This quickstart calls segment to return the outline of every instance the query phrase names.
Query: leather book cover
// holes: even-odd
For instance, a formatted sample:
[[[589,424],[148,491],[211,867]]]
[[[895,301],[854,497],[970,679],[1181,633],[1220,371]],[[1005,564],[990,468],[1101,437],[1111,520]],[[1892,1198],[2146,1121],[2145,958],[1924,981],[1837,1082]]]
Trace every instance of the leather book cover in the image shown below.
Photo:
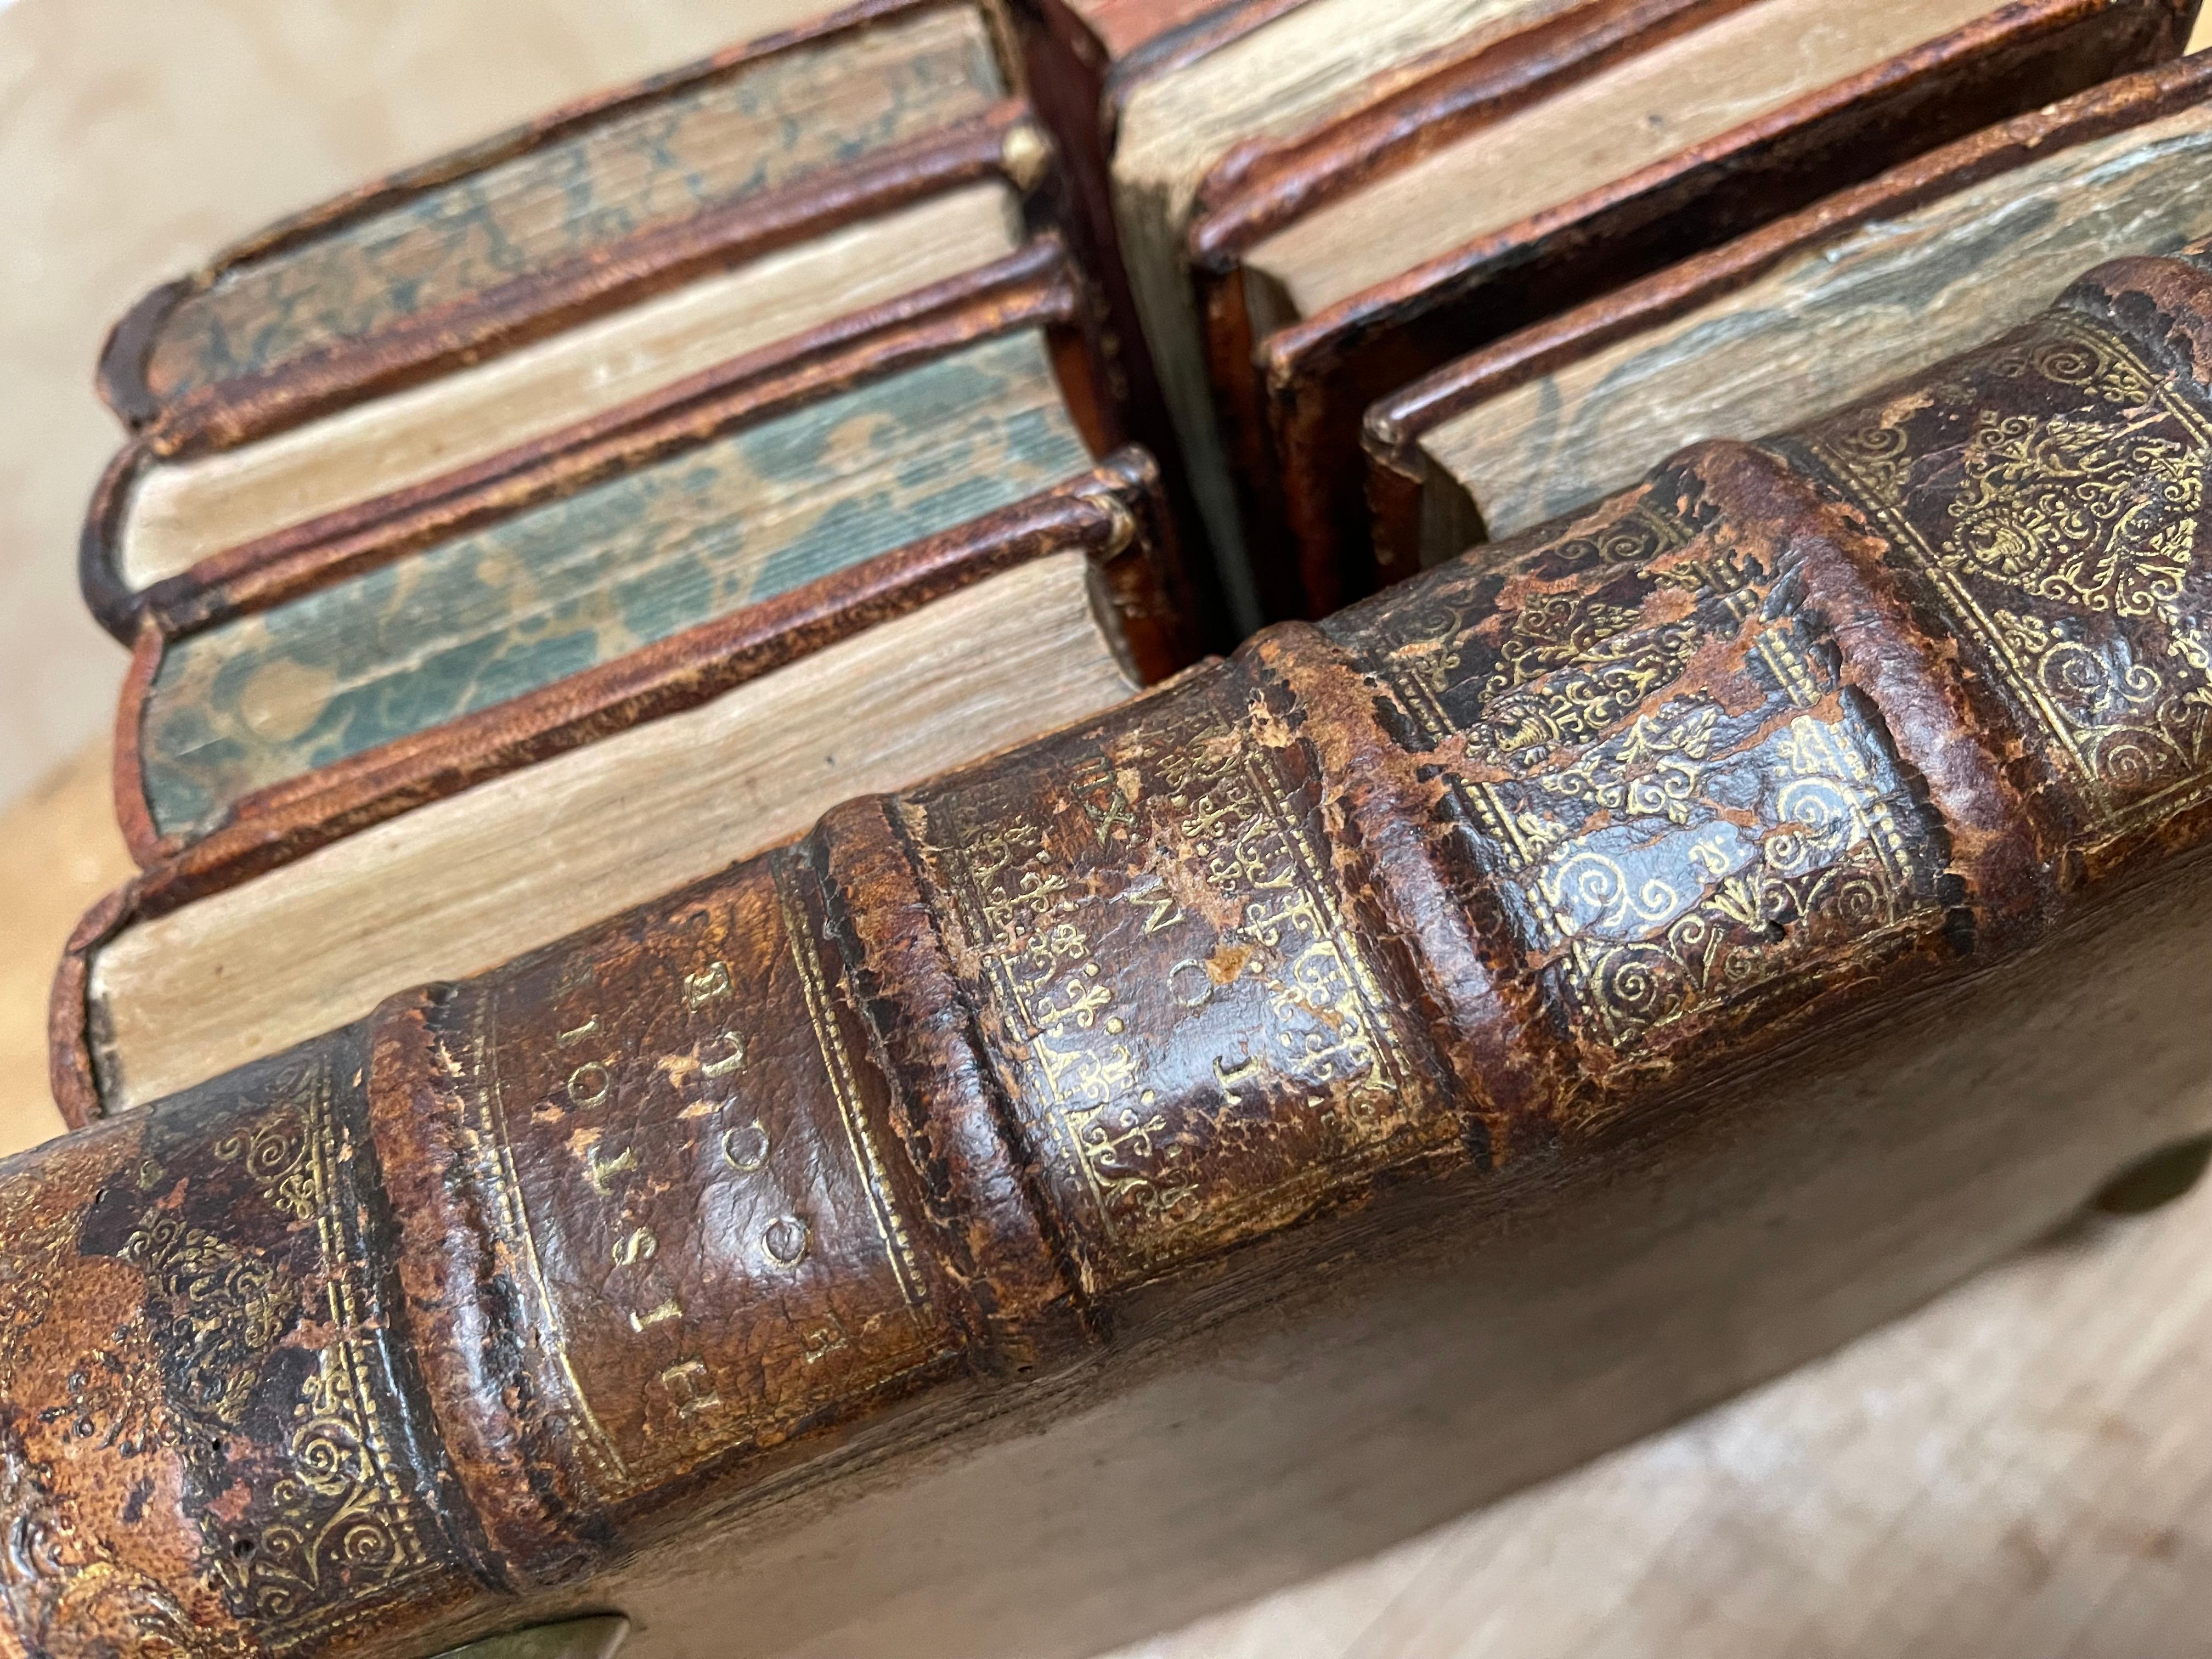
[[[118,817],[135,855],[151,866],[197,847],[194,866],[232,868],[231,848],[256,867],[728,687],[1054,543],[1097,541],[1096,513],[1068,505],[1089,486],[1060,487],[1121,445],[1117,405],[1107,392],[1083,284],[1057,243],[1045,238],[1000,264],[727,364],[477,467],[206,562],[163,591],[142,620],[116,722]],[[910,512],[889,499],[867,526],[820,524],[833,554],[862,534],[897,550],[720,609],[712,591],[680,583],[682,610],[643,617],[634,597],[597,628],[582,663],[567,634],[533,633],[525,606],[571,603],[512,580],[482,592],[472,574],[498,537],[571,539],[618,512],[611,532],[684,556],[681,526],[725,517],[702,467],[739,489],[793,462],[720,455],[734,434],[818,417],[831,426],[806,442],[822,459],[888,443],[881,419],[848,406],[903,376],[947,378],[969,403],[1002,356],[1066,431],[1024,495],[1024,473],[1004,459],[968,521],[951,530],[902,529],[944,517],[933,473],[914,480]],[[333,649],[374,630],[386,653],[428,648],[405,643],[453,611],[411,575],[436,553],[473,604],[514,614],[496,674],[473,652],[463,678],[403,720],[377,702],[343,719],[343,750],[331,750],[337,705],[272,718],[255,689],[265,672],[289,684],[343,667],[306,655],[297,616],[325,599],[362,612]],[[1173,672],[1193,655],[1189,586],[1167,517],[1149,505],[1158,479],[1147,459],[1107,493],[1137,496],[1108,567],[1132,653],[1148,678]],[[610,506],[609,487],[675,476],[687,483]],[[744,578],[754,591],[774,570]]]
[[[1244,256],[1261,241],[1350,189],[1407,167],[1445,145],[1742,6],[1744,0],[1598,0],[1438,68],[1433,75],[1291,143],[1227,158],[1189,232],[1188,250],[1224,438],[1255,545],[1281,544],[1254,565],[1272,614],[1317,617],[1407,570],[1376,562],[1362,487],[1360,424],[1370,404],[1476,347],[1735,236],[1928,149],[2181,52],[2195,0],[2032,0],[2001,8],[1950,33],[1300,317],[1259,297]]]
[[[2097,142],[2142,132],[2144,145],[2172,144],[2174,135],[2154,131],[2166,118],[2212,102],[2212,57],[2201,54],[2117,79],[1942,148],[1734,240],[1455,360],[1374,404],[1365,416],[1366,489],[1379,568],[1411,570],[1437,561],[1423,545],[1443,544],[1446,556],[1522,526],[1491,525],[1484,503],[1422,452],[1425,437],[1487,401],[1546,380],[1626,341],[1698,314],[1778,269],[1835,249],[1861,228],[1890,226],[1978,186],[2096,146],[2086,166],[2142,167],[2131,151],[2124,157]],[[2129,183],[2117,179],[2101,190],[2075,182],[2072,170],[2050,185],[2050,194],[2130,201]],[[1865,318],[1887,361],[1881,379],[1919,367],[1918,361],[1899,361],[1887,316]],[[2147,251],[2143,216],[2120,212],[2124,246],[2106,246],[2103,257]],[[2038,213],[2034,231],[2048,234],[2039,208],[2008,203],[2004,214]],[[2186,154],[2176,152],[2177,195],[2185,192]],[[1793,309],[1773,313],[1778,342]],[[1553,418],[1571,426],[1578,412],[1570,408]],[[1977,281],[1971,265],[1955,274],[1960,283]],[[2033,296],[2006,293],[2003,303],[2017,304]],[[1547,487],[1537,480],[1528,491],[1540,496]]]
[[[806,838],[477,978],[398,996],[369,1020],[0,1165],[0,1472],[24,1547],[0,1554],[0,1642],[60,1659],[131,1651],[416,1659],[472,1638],[589,1612],[630,1620],[629,1659],[1089,1652],[1396,1535],[1818,1352],[2039,1233],[2143,1151],[2192,1133],[2212,1054],[2212,566],[2202,555],[2212,440],[2212,270],[2201,256],[2109,263],[2022,328],[1782,437],[1693,446],[1626,491],[1409,581],[1318,627],[1291,624],[1095,720],[921,788],[839,806]]]

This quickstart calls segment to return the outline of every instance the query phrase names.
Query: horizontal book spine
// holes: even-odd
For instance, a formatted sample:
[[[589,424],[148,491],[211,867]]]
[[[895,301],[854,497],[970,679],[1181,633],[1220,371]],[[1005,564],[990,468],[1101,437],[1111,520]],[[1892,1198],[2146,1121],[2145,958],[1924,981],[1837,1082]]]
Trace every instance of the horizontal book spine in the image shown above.
[[[1085,1381],[1392,1237],[1449,1231],[1699,1109],[1725,1080],[1789,1075],[1889,1033],[2153,876],[2200,896],[2212,809],[2212,573],[2194,555],[2212,432],[2212,276],[2185,261],[2115,265],[2022,332],[1769,446],[1702,445],[1629,492],[1311,628],[1285,628],[1096,722],[909,793],[841,806],[808,839],[472,981],[410,994],[354,1029],[0,1166],[11,1297],[0,1318],[0,1476],[47,1545],[0,1586],[16,1648],[74,1659],[193,1629],[202,1652],[410,1654],[577,1602],[595,1574],[684,1532],[692,1541]],[[2177,1064],[2212,1064],[2212,1018],[2160,1027]],[[2080,1006],[2016,1012],[2063,1037]],[[1961,1075],[1925,1106],[1940,1113],[1984,1085]]]
[[[1902,164],[1865,184],[1838,191],[1800,211],[1603,297],[1526,328],[1395,391],[1365,411],[1366,492],[1378,562],[1383,568],[1412,570],[1435,561],[1433,533],[1425,541],[1425,514],[1454,515],[1465,528],[1449,551],[1491,538],[1480,502],[1427,458],[1421,442],[1437,428],[1486,401],[1549,377],[1622,341],[1662,326],[1754,283],[1773,269],[1868,226],[1905,216],[2047,157],[2184,111],[2212,94],[2212,59],[2200,54],[2109,81],[2063,102],[2014,118]]]
[[[175,580],[142,620],[116,720],[117,813],[135,856],[148,867],[211,841],[251,840],[267,857],[375,820],[607,729],[637,713],[692,702],[976,576],[1058,545],[1092,550],[1112,572],[1139,672],[1156,679],[1191,659],[1192,581],[1165,513],[1157,510],[1158,469],[1139,451],[1121,452],[1084,293],[1056,240],[1046,238],[1015,257],[923,296],[916,314],[885,306],[847,338],[802,341],[738,363],[459,475],[392,496]],[[156,714],[207,737],[197,691],[155,692],[201,635],[348,582],[366,586],[379,570],[471,536],[509,534],[515,521],[607,486],[781,417],[797,418],[912,370],[930,373],[964,346],[1015,337],[1040,331],[1053,389],[1071,417],[1070,458],[1097,444],[1099,471],[980,513],[963,527],[923,536],[848,568],[637,645],[609,629],[598,660],[569,661],[550,684],[511,674],[507,696],[361,747],[294,766],[185,817],[156,805],[162,775],[176,761]],[[1112,496],[1121,516],[1082,512],[1079,501]],[[997,489],[1019,477],[1009,462]]]

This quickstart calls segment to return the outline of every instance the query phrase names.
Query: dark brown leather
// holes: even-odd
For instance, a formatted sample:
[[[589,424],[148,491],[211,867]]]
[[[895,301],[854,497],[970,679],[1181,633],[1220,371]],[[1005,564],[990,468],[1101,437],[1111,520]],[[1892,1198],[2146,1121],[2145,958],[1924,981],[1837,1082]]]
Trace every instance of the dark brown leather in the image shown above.
[[[408,1655],[585,1604],[627,1559],[894,1471],[955,1455],[990,1413],[1097,1396],[1129,1343],[1163,1367],[1213,1322],[1399,1237],[1466,1230],[1771,1079],[1925,1022],[2071,927],[2212,875],[2212,568],[2198,554],[2212,439],[2212,273],[2185,259],[2111,265],[2017,334],[1768,445],[1699,445],[1632,490],[1387,592],[1318,629],[1287,626],[1094,722],[905,795],[841,806],[807,839],[465,984],[409,994],[356,1029],[0,1166],[9,1297],[0,1315],[0,1478],[42,1548],[0,1555],[0,1647],[88,1659],[163,1639],[178,1653]],[[2202,975],[2157,1039],[2173,1064],[2212,1072],[2212,975]],[[1940,1117],[1995,1084],[1958,1074],[1919,1103]],[[2071,992],[2016,1018],[2069,1020]],[[340,1539],[308,1581],[299,1551]]]

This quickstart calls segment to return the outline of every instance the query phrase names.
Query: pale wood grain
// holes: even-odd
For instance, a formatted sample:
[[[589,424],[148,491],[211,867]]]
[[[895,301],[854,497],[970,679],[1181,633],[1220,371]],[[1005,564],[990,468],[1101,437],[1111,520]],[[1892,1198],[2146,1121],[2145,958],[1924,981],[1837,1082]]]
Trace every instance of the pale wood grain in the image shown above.
[[[1306,215],[1251,250],[1246,263],[1274,280],[1301,314],[1309,315],[1434,257],[1716,137],[1959,27],[1995,8],[1984,0],[1763,0],[1601,71]]]
[[[0,9],[0,198],[9,215],[0,256],[0,799],[13,799],[82,746],[111,717],[119,656],[78,601],[71,554],[88,495],[120,434],[92,392],[92,369],[105,330],[143,292],[272,218],[574,99],[820,14],[823,0],[18,0]]]

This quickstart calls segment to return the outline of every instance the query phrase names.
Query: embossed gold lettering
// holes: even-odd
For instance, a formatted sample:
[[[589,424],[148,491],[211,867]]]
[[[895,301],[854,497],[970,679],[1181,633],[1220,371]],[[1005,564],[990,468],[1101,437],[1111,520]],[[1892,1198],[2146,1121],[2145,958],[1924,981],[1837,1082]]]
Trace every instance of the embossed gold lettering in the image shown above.
[[[762,1234],[762,1248],[772,1262],[785,1268],[795,1267],[806,1255],[811,1242],[811,1226],[805,1220],[794,1215],[785,1215],[769,1223]]]
[[[559,1034],[556,1041],[562,1048],[569,1047],[588,1036],[598,1034],[601,1029],[599,1018],[595,1013],[585,1024]]]
[[[1187,1010],[1203,1006],[1214,994],[1215,984],[1204,963],[1194,958],[1186,958],[1174,963],[1168,971],[1167,981],[1170,994],[1177,1004]]]
[[[626,1148],[617,1157],[605,1160],[595,1147],[586,1157],[586,1170],[592,1184],[603,1196],[610,1192],[609,1183],[614,1176],[635,1170],[636,1163],[634,1149]]]
[[[1226,1099],[1232,1105],[1243,1105],[1246,1097],[1238,1086],[1255,1079],[1261,1068],[1258,1060],[1248,1057],[1234,1066],[1225,1066],[1222,1059],[1216,1057],[1212,1062],[1213,1072]]]
[[[723,1057],[714,1060],[707,1060],[702,1054],[701,1066],[702,1075],[711,1079],[733,1073],[745,1063],[746,1050],[744,1040],[734,1032],[725,1030],[714,1040],[726,1045],[728,1051]]]
[[[727,997],[732,994],[732,982],[729,971],[722,961],[709,962],[705,969],[685,976],[683,983],[687,1006],[696,1009],[718,999]]]
[[[618,1266],[629,1267],[648,1261],[657,1254],[658,1242],[654,1234],[646,1227],[636,1227],[613,1245],[611,1255],[614,1263]]]
[[[650,1328],[682,1318],[682,1309],[676,1298],[671,1297],[643,1314],[633,1310],[629,1316],[629,1322],[634,1332],[641,1333]]]
[[[570,1103],[580,1109],[592,1109],[605,1103],[611,1090],[611,1075],[605,1065],[591,1060],[574,1069],[568,1079],[566,1091]]]
[[[659,1382],[675,1401],[678,1414],[686,1419],[720,1408],[723,1402],[713,1386],[703,1362],[692,1358],[670,1367],[659,1375]]]
[[[1156,934],[1182,921],[1183,917],[1176,901],[1164,882],[1156,879],[1148,884],[1127,890],[1118,896],[1121,900],[1146,912],[1141,932],[1147,935]]]

